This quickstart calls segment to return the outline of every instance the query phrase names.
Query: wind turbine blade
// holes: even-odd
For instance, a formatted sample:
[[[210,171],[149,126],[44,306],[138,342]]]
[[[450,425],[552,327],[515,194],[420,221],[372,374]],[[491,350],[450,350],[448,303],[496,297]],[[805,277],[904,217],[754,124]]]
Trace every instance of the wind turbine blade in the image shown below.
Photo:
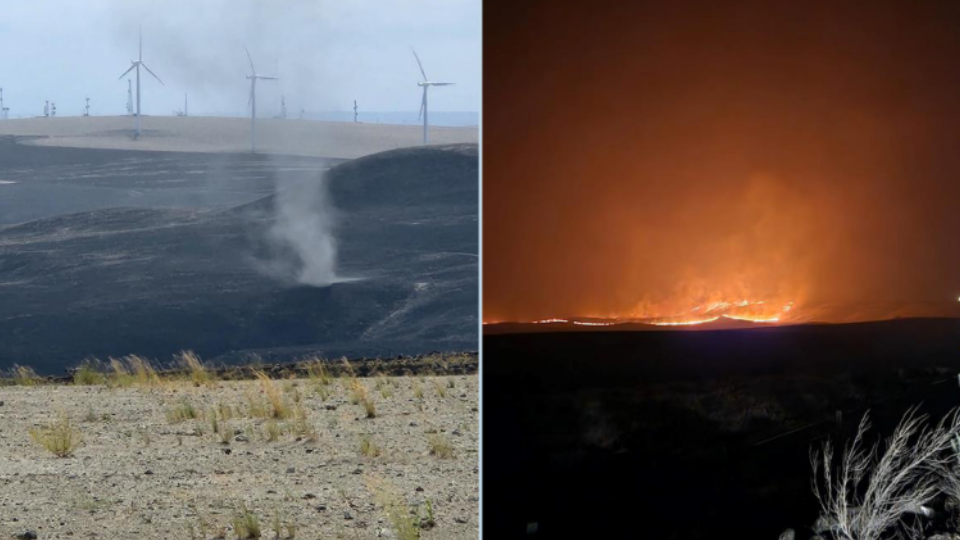
[[[252,61],[252,58],[249,52],[246,47],[244,49],[248,58],[253,75],[256,76],[256,73],[254,65]]]
[[[424,79],[424,82],[428,80],[421,62],[414,49],[412,47],[411,49],[417,61],[419,67]]]
[[[149,69],[146,64],[142,63],[141,64],[142,66],[163,85],[165,86],[165,85],[160,78]]]
[[[456,83],[450,82],[432,82],[428,84],[431,86],[442,86],[453,85]]]
[[[142,26],[138,26],[139,44],[139,54],[138,58],[141,62],[142,60]]]
[[[269,80],[278,80],[280,79],[276,77],[258,76],[257,77],[258,79]]]
[[[121,75],[118,79],[119,80],[121,79],[136,67],[136,64],[133,64],[130,68]]]

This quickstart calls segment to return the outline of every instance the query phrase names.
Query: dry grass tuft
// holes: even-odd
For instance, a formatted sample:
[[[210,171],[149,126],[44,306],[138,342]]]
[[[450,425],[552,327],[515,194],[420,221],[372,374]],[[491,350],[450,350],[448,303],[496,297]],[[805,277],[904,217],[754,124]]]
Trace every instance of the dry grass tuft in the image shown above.
[[[270,418],[281,419],[286,419],[291,415],[291,411],[285,402],[281,391],[273,381],[262,371],[253,371],[260,383],[261,388],[269,403],[269,408],[267,413]]]
[[[367,418],[372,418],[376,417],[376,408],[374,403],[368,392],[366,386],[357,379],[352,377],[349,386],[351,396],[350,400],[351,404],[358,404],[363,407]]]
[[[838,538],[853,538],[864,540],[904,536],[914,538],[917,522],[905,518],[922,512],[924,506],[943,490],[943,477],[950,477],[953,457],[947,452],[953,439],[960,433],[960,416],[955,411],[933,428],[926,426],[925,417],[916,415],[916,409],[910,409],[886,443],[886,449],[880,454],[878,444],[866,449],[863,441],[869,426],[868,416],[864,415],[854,439],[843,453],[838,467],[834,468],[832,446],[828,440],[820,452],[811,452],[811,462],[814,472],[813,489],[821,507],[820,525]]]
[[[82,434],[72,423],[66,413],[60,413],[58,420],[40,428],[32,429],[29,432],[32,439],[44,448],[58,457],[64,458],[72,455],[82,444]]]
[[[450,459],[454,457],[454,448],[448,439],[439,433],[430,433],[427,437],[431,455],[433,455],[441,459]]]
[[[320,438],[314,426],[309,419],[307,410],[302,405],[298,403],[293,412],[294,420],[289,428],[295,437],[311,442],[315,442]]]
[[[105,381],[105,376],[94,366],[93,362],[88,360],[81,364],[74,373],[73,381],[75,385],[92,385],[103,384]]]
[[[167,412],[166,416],[168,423],[174,424],[183,422],[189,420],[195,420],[200,418],[200,413],[192,404],[185,400],[183,400],[172,409]]]
[[[372,494],[375,502],[382,507],[398,540],[418,540],[420,536],[419,520],[399,494],[397,488],[384,479],[372,477],[366,477],[367,488]]]
[[[234,517],[232,522],[234,533],[239,540],[257,539],[261,537],[261,530],[258,518],[243,505],[240,512]]]
[[[124,388],[133,385],[135,381],[127,366],[122,360],[114,358],[109,358],[109,361],[112,372],[109,378],[111,386]]]
[[[147,387],[152,387],[161,384],[161,380],[156,370],[153,366],[150,361],[137,355],[128,355],[125,359],[132,372],[137,384]]]
[[[367,457],[377,457],[381,455],[381,450],[372,440],[369,434],[365,434],[361,436],[360,447],[360,454]]]
[[[433,384],[435,388],[437,396],[441,398],[446,398],[447,394],[446,390],[439,380],[433,379]]]
[[[43,380],[31,367],[18,365],[13,365],[13,380],[14,384],[24,386],[35,386],[43,383]]]
[[[271,419],[267,421],[264,425],[263,432],[263,439],[267,442],[274,442],[278,440],[282,434],[282,430],[280,425],[276,421]]]
[[[332,379],[327,373],[322,359],[318,358],[314,358],[307,362],[306,367],[309,379],[319,386],[327,386],[332,383]]]
[[[215,377],[204,365],[196,354],[191,351],[181,351],[178,357],[178,362],[187,372],[189,378],[193,383],[197,387],[210,384],[215,381]]]

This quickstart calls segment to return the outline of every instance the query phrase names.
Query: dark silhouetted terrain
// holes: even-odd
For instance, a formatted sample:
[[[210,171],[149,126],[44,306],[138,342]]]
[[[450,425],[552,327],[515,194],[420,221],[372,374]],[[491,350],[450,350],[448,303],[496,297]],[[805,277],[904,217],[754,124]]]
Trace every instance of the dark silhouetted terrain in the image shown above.
[[[808,452],[829,437],[843,445],[867,408],[876,428],[871,437],[888,436],[908,407],[922,405],[921,411],[937,416],[960,403],[957,374],[960,369],[960,319],[907,319],[843,325],[810,325],[710,331],[581,331],[484,335],[484,429],[497,437],[484,437],[484,523],[493,538],[524,538],[527,523],[537,523],[542,538],[775,538],[788,527],[798,530],[798,538],[811,538],[809,530],[818,514],[810,483]]]

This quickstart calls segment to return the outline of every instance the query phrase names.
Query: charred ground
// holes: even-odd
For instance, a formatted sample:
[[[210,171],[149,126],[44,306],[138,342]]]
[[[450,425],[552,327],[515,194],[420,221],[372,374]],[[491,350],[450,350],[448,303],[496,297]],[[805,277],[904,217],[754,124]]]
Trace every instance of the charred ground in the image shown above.
[[[90,356],[103,357],[135,353],[163,360],[181,349],[193,349],[210,361],[241,362],[255,353],[266,361],[280,361],[306,354],[372,356],[476,349],[478,160],[475,144],[395,150],[347,162],[320,158],[72,149],[25,146],[8,139],[0,144],[0,179],[10,183],[0,185],[0,369],[19,362],[50,374]],[[334,232],[338,245],[338,274],[358,279],[315,288],[265,274],[257,263],[267,250],[266,234],[274,220],[274,192],[278,181],[314,181],[326,170],[329,201],[335,209]]]
[[[958,404],[957,373],[960,368],[960,319],[907,319],[847,325],[807,325],[719,331],[582,331],[484,335],[484,420],[489,431],[495,425],[498,437],[485,439],[485,495],[493,504],[486,505],[485,524],[496,538],[523,537],[528,523],[537,523],[540,537],[772,538],[790,526],[804,539],[818,514],[811,488],[808,452],[830,437],[841,445],[851,436],[867,408],[875,426],[869,442],[888,436],[908,407],[922,405],[921,412],[937,417]]]

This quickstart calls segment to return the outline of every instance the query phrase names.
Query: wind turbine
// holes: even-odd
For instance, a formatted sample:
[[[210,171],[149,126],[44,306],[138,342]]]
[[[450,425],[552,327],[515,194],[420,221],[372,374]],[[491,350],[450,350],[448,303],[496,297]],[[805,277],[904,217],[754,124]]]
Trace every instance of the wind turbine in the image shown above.
[[[131,61],[132,66],[117,79],[119,80],[136,68],[136,105],[137,129],[136,136],[138,139],[141,134],[141,125],[140,72],[141,66],[162,84],[165,86],[158,76],[152,72],[142,60],[142,29],[139,30],[139,49],[138,60]]]
[[[414,49],[412,49],[414,55],[416,59],[424,80],[422,82],[418,82],[418,86],[423,88],[422,101],[418,121],[421,115],[423,119],[423,143],[425,146],[428,142],[428,98],[427,100],[428,88],[431,86],[446,86],[456,84],[451,82],[430,82],[420,61]]]
[[[251,107],[251,152],[256,152],[256,82],[258,79],[267,80],[278,80],[278,78],[259,75],[257,74],[249,51],[245,48],[246,53],[250,64],[252,74],[245,77],[251,81],[250,94],[248,103]]]

